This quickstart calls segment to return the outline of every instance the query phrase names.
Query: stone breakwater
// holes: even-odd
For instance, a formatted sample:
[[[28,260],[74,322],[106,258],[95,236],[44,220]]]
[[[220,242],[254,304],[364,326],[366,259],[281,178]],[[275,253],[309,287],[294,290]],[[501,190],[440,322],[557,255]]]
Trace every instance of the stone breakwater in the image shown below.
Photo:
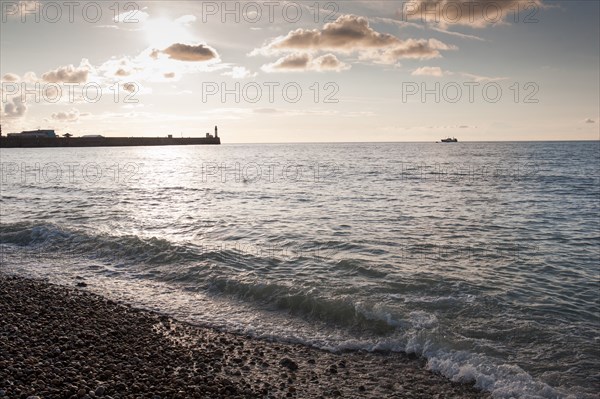
[[[83,137],[69,138],[52,138],[48,137],[32,138],[8,137],[0,136],[0,148],[36,148],[59,147],[114,147],[143,146],[160,146],[183,145],[221,145],[220,137],[198,137],[190,138],[154,137],[97,137],[87,138]]]
[[[359,352],[331,353],[297,345],[260,340],[181,323],[162,315],[133,308],[85,291],[83,283],[78,283],[81,288],[59,286],[18,277],[0,275],[0,398],[113,398],[325,398],[329,397],[370,398],[489,398],[488,394],[482,393],[470,386],[452,382],[425,369],[425,360],[394,353],[373,353]]]

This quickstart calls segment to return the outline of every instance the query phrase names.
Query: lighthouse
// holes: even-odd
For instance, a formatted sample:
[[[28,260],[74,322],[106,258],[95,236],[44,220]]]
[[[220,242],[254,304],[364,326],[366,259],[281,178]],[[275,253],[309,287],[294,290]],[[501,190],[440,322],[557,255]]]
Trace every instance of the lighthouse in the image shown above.
[[[215,138],[218,138],[218,129],[216,125],[214,130],[215,132]]]

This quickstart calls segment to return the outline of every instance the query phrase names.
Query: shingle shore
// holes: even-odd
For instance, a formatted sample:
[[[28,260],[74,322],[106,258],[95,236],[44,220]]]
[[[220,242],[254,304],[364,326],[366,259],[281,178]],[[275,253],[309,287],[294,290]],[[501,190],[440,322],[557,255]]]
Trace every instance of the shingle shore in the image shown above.
[[[138,398],[326,398],[331,397],[366,398],[489,398],[488,394],[482,393],[467,385],[454,383],[425,369],[423,359],[415,359],[402,354],[354,352],[336,354],[299,345],[271,342],[189,325],[158,314],[133,308],[82,290],[18,277],[0,275],[0,398],[105,398],[109,399]]]

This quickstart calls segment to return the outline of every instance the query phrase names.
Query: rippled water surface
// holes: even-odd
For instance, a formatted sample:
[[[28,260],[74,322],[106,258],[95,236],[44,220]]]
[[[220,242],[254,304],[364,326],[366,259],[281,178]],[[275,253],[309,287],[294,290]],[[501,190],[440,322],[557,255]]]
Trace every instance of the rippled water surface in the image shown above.
[[[3,270],[72,285],[76,277],[84,278],[94,291],[199,324],[271,338],[299,342],[332,350],[359,349],[417,352],[429,358],[429,367],[457,380],[472,380],[498,397],[596,397],[600,386],[599,277],[600,251],[599,202],[599,142],[556,143],[356,144],[235,145],[177,147],[1,149],[2,166],[0,243]]]

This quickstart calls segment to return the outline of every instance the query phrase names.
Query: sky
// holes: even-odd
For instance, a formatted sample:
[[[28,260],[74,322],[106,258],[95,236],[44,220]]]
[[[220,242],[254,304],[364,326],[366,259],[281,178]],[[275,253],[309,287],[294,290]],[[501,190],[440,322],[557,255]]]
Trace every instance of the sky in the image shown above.
[[[545,140],[600,140],[600,47],[600,1],[499,0],[294,1],[13,1],[1,0],[0,44],[1,120],[3,134],[36,129],[55,129],[58,134],[121,136],[201,137],[218,125],[222,143],[400,141],[435,141],[449,136],[464,141]]]

